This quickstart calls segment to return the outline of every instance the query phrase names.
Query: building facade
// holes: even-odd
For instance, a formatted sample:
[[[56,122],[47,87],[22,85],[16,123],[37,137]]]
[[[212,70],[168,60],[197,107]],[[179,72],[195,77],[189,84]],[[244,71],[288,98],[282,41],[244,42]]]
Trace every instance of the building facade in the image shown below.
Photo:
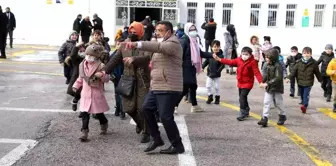
[[[16,43],[42,44],[59,45],[66,39],[72,28],[73,21],[79,13],[91,16],[96,12],[104,21],[104,30],[107,36],[113,38],[117,29],[121,28],[134,20],[141,21],[146,15],[150,15],[154,20],[169,20],[174,24],[179,23],[194,22],[199,30],[200,36],[203,36],[204,31],[200,28],[206,17],[213,17],[217,25],[217,31],[216,38],[224,44],[224,39],[223,34],[226,30],[227,24],[234,24],[236,28],[240,47],[249,45],[250,36],[255,35],[259,36],[261,44],[263,41],[263,36],[271,36],[273,45],[277,45],[281,47],[284,54],[288,53],[291,46],[296,45],[301,49],[305,46],[312,46],[314,54],[320,54],[324,49],[325,44],[330,43],[336,45],[336,2],[328,0],[318,0],[320,1],[308,0],[304,1],[298,0],[62,0],[60,4],[49,0],[40,0],[36,1],[28,0],[2,0],[1,4],[3,8],[10,6],[17,19],[17,28],[14,33]]]

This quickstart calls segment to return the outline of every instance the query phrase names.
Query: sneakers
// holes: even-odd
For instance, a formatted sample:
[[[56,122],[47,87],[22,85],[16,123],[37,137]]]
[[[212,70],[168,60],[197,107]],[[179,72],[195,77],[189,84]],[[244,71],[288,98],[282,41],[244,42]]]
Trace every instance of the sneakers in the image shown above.
[[[206,103],[207,104],[211,104],[213,101],[213,95],[209,95],[207,100]]]
[[[191,110],[192,113],[199,112],[204,112],[204,110],[198,105],[194,106],[193,107],[192,105]]]
[[[284,125],[284,123],[287,119],[285,115],[279,115],[279,119],[277,123],[277,125]]]
[[[261,125],[263,127],[267,127],[268,123],[268,118],[267,117],[263,117],[258,123],[258,125]]]
[[[220,104],[220,96],[215,96],[215,100],[214,104],[218,104],[216,105]]]
[[[249,117],[249,107],[248,110],[240,110],[240,112],[237,118],[238,121],[243,121],[247,118]]]
[[[331,95],[329,93],[326,98],[326,102],[331,102]]]
[[[307,109],[303,104],[300,108],[303,114],[305,114]]]

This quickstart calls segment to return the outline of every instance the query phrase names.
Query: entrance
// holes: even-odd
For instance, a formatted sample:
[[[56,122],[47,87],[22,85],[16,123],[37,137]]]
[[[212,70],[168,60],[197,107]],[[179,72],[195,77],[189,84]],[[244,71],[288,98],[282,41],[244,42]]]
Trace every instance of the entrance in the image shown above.
[[[160,21],[162,18],[162,8],[141,8],[131,7],[130,10],[130,23],[132,23],[134,21],[140,22],[144,20],[146,16],[150,16],[151,18],[151,20],[155,20]]]

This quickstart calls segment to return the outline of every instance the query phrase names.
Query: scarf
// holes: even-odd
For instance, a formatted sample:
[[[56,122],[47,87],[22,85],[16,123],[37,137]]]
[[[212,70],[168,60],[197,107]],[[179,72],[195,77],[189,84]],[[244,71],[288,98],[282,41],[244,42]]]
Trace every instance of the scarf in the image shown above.
[[[198,43],[197,38],[195,38],[189,37],[190,41],[191,58],[192,62],[192,63],[196,69],[196,72],[197,74],[201,72],[202,70],[202,59],[200,55],[200,49]]]

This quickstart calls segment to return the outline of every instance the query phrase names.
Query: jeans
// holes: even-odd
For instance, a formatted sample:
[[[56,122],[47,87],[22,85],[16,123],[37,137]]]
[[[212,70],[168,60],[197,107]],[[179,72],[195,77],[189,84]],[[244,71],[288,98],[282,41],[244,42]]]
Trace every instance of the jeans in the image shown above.
[[[183,91],[181,96],[179,96],[177,101],[175,105],[177,108],[179,104],[180,103],[184,96],[188,94],[189,99],[190,98],[192,105],[192,106],[196,106],[198,105],[196,97],[196,91],[198,87],[198,85],[196,84],[184,84],[183,87]]]
[[[322,82],[321,87],[327,95],[332,95],[332,82],[330,78],[330,76],[323,76],[322,78]]]
[[[152,136],[154,140],[156,140],[160,137],[160,133],[158,125],[156,121],[155,114],[156,111],[158,110],[161,121],[166,132],[169,140],[174,147],[178,147],[182,145],[183,145],[182,142],[179,131],[176,124],[174,120],[174,110],[175,104],[180,96],[182,96],[180,92],[153,91],[152,91],[149,91],[145,98],[144,102],[142,106],[142,110],[145,116],[145,120],[147,123],[150,131],[150,135]]]
[[[300,86],[299,84],[299,88],[301,93],[301,97],[302,105],[307,108],[309,104],[310,92],[312,88],[311,86]]]
[[[12,47],[13,43],[13,29],[8,29],[6,36],[6,38],[8,34],[9,35],[10,41],[10,47]]]
[[[250,109],[248,101],[248,95],[251,90],[252,89],[240,88],[239,89],[239,99],[240,107],[240,111],[239,115],[241,116],[242,114],[242,116],[250,114],[249,113]]]

